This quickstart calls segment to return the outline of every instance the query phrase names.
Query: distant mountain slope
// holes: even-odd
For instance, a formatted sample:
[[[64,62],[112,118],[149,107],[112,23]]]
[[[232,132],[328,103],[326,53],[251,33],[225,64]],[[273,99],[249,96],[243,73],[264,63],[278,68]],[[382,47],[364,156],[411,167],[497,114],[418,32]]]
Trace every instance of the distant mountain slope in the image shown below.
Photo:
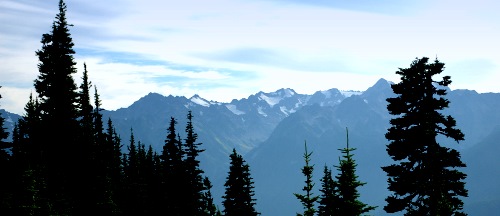
[[[463,160],[467,165],[464,171],[468,174],[466,189],[469,189],[469,198],[466,202],[466,208],[475,213],[474,215],[496,215],[500,210],[500,160],[500,126],[491,129],[489,135],[476,145],[464,152],[463,156]]]
[[[241,154],[245,154],[267,139],[279,122],[304,107],[313,104],[324,106],[335,106],[347,97],[337,89],[332,89],[324,91],[319,91],[312,95],[297,94],[293,89],[280,89],[275,92],[268,93],[260,92],[240,100],[234,100],[229,103],[220,103],[207,100],[196,95],[190,98],[183,97],[165,96],[155,93],[151,93],[136,101],[131,106],[113,111],[103,111],[104,117],[112,119],[126,146],[130,135],[130,129],[132,128],[137,139],[148,145],[152,145],[159,153],[164,143],[167,125],[171,116],[179,122],[176,129],[183,136],[187,111],[192,110],[194,117],[194,127],[199,136],[199,140],[207,151],[202,154],[202,165],[208,173],[215,174],[220,166],[216,165],[228,163],[226,157],[235,147]],[[349,95],[357,95],[361,92],[350,92]]]
[[[345,99],[340,104],[331,107],[309,106],[303,108],[282,121],[266,141],[250,152],[247,156],[253,168],[259,210],[265,215],[291,215],[301,211],[301,204],[292,194],[300,191],[303,186],[304,177],[300,172],[303,162],[304,140],[307,140],[309,149],[313,151],[312,162],[315,166],[316,191],[320,186],[319,180],[322,176],[322,169],[325,164],[331,167],[338,164],[339,153],[338,149],[345,147],[345,127],[349,128],[350,145],[356,148],[354,159],[359,163],[357,169],[360,180],[368,183],[360,189],[361,199],[368,204],[379,206],[371,215],[387,215],[383,210],[388,193],[386,174],[379,168],[392,163],[385,150],[385,145],[388,143],[384,136],[389,125],[389,121],[392,117],[387,113],[385,98],[394,97],[389,82],[380,79],[375,85],[359,95],[355,95]],[[495,215],[498,211],[500,188],[500,175],[497,171],[500,164],[499,153],[500,127],[495,128],[500,122],[499,112],[495,110],[500,100],[500,94],[480,94],[463,90],[449,92],[450,108],[444,112],[456,118],[458,126],[466,135],[467,141],[458,145],[452,141],[447,140],[442,143],[462,150],[464,161],[470,166],[464,170],[468,175],[467,186],[470,191],[470,199],[466,199],[466,211],[471,215]]]
[[[282,121],[267,140],[247,155],[253,171],[259,210],[265,215],[293,215],[301,210],[301,205],[292,193],[300,193],[303,186],[304,177],[300,172],[303,162],[304,141],[308,142],[308,147],[313,153],[311,162],[315,164],[314,178],[316,182],[316,191],[320,186],[319,180],[322,176],[323,165],[327,165],[336,172],[334,165],[338,165],[340,154],[339,149],[346,146],[346,127],[349,127],[350,146],[357,148],[354,157],[358,164],[358,173],[361,180],[369,183],[360,189],[362,195],[361,199],[371,205],[382,205],[383,198],[387,195],[386,186],[386,178],[380,167],[389,163],[389,159],[385,153],[385,132],[388,127],[388,115],[380,115],[381,106],[386,104],[378,99],[391,88],[388,82],[381,79],[368,94],[354,95],[344,100],[339,105],[322,107],[317,104],[305,107],[290,116]]]
[[[5,119],[3,127],[4,127],[7,132],[9,132],[9,136],[8,141],[10,141],[12,137],[12,132],[14,128],[15,123],[17,123],[19,118],[21,118],[22,117],[16,114],[12,113],[11,113],[3,109],[0,109],[0,116],[1,116]]]
[[[255,181],[257,202],[257,210],[266,215],[293,215],[302,208],[292,193],[299,192],[303,184],[303,177],[299,169],[304,165],[302,156],[305,139],[313,153],[312,161],[315,165],[315,179],[322,177],[322,169],[325,164],[330,166],[338,164],[339,150],[345,146],[345,127],[349,128],[350,142],[351,146],[357,148],[354,158],[357,162],[359,179],[368,183],[361,189],[361,199],[371,205],[380,206],[372,215],[383,215],[384,198],[388,195],[385,173],[379,168],[392,162],[385,151],[386,140],[384,136],[392,116],[388,115],[386,98],[395,97],[388,81],[381,79],[364,92],[342,91],[334,88],[316,92],[310,95],[300,94],[291,89],[280,89],[274,92],[259,92],[246,98],[225,103],[214,102],[195,95],[191,98],[168,96],[151,93],[134,102],[131,106],[113,111],[103,111],[105,120],[112,118],[126,151],[132,127],[136,140],[152,146],[160,154],[166,135],[166,128],[172,115],[178,122],[176,129],[183,138],[188,110],[193,111],[195,132],[199,134],[199,140],[206,151],[200,154],[201,165],[214,184],[213,193],[219,207],[229,161],[228,156],[232,148],[236,148],[248,162]],[[457,125],[465,134],[465,141],[458,145],[446,139],[442,143],[460,150],[467,165],[468,183],[471,198],[466,201],[466,209],[470,215],[490,215],[485,213],[498,211],[500,188],[500,175],[496,175],[500,164],[499,154],[500,126],[500,93],[479,93],[469,90],[453,90],[447,94],[451,107],[443,112],[452,115],[457,121]],[[10,132],[20,116],[0,109],[0,114],[7,120],[4,126]],[[321,185],[316,180],[316,189]]]

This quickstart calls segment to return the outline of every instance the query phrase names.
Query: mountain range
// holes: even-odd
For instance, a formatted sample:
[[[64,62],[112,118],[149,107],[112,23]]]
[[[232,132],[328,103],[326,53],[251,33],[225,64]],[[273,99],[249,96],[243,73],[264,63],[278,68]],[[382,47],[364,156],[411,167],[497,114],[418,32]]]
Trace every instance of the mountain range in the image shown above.
[[[305,180],[299,169],[303,166],[303,154],[305,141],[312,152],[312,161],[315,165],[314,177],[316,184],[316,194],[319,194],[320,180],[325,165],[335,169],[340,157],[340,149],[346,146],[346,127],[349,131],[349,145],[357,149],[353,152],[357,165],[357,173],[361,181],[367,182],[366,186],[360,187],[361,201],[379,207],[370,214],[377,215],[384,215],[385,198],[390,193],[387,189],[387,177],[380,167],[393,163],[385,151],[385,145],[389,143],[384,136],[391,118],[386,109],[386,98],[395,97],[388,81],[381,79],[365,91],[341,91],[335,88],[317,92],[311,95],[298,93],[291,89],[280,89],[271,93],[259,92],[246,98],[225,103],[211,101],[194,94],[191,98],[168,96],[152,93],[143,97],[128,107],[112,111],[103,110],[103,117],[112,119],[126,151],[131,129],[136,139],[147,145],[152,145],[154,149],[160,153],[166,136],[166,129],[171,116],[178,121],[176,129],[183,138],[187,112],[192,110],[194,128],[205,151],[200,155],[202,169],[214,184],[213,192],[216,203],[220,203],[224,190],[223,186],[229,165],[229,155],[234,147],[249,164],[254,180],[258,211],[265,215],[293,215],[301,210],[301,205],[292,193],[300,193]],[[448,90],[449,108],[442,112],[456,118],[458,128],[465,134],[465,141],[458,143],[441,137],[437,138],[442,144],[458,150],[462,153],[462,160],[469,166],[463,170],[468,175],[466,187],[469,191],[469,197],[465,199],[465,211],[471,215],[495,215],[500,209],[500,171],[499,147],[500,133],[500,93],[478,93],[472,90]],[[2,115],[6,120],[5,127],[10,131],[19,116],[0,109]]]

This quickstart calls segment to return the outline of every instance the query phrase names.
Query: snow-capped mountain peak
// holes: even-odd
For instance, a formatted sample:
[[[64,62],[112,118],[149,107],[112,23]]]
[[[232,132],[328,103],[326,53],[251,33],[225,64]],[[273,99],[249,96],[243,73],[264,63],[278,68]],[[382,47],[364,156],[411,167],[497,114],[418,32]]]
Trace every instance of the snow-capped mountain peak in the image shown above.
[[[198,95],[196,94],[190,98],[190,100],[192,103],[200,105],[205,107],[209,107],[209,106],[214,103],[212,103],[203,98],[202,98]]]
[[[282,100],[285,98],[288,98],[293,96],[297,93],[293,90],[288,88],[286,89],[280,89],[275,92],[267,93],[260,92],[259,95],[259,99],[266,101],[269,106],[272,107],[277,104]]]

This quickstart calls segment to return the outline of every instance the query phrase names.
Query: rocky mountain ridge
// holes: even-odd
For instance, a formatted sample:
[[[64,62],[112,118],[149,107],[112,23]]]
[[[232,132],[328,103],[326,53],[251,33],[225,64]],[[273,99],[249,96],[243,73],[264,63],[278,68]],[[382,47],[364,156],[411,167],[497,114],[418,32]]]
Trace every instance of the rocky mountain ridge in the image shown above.
[[[320,178],[323,165],[333,166],[338,161],[339,149],[345,145],[345,127],[349,128],[352,146],[358,148],[354,154],[358,164],[360,180],[369,183],[360,190],[362,199],[371,205],[379,205],[374,215],[383,215],[382,206],[387,195],[385,174],[381,171],[380,166],[392,163],[385,150],[386,141],[384,136],[391,118],[386,109],[386,98],[395,97],[388,81],[381,79],[364,92],[342,91],[334,88],[316,92],[310,95],[296,93],[293,89],[280,89],[274,92],[258,92],[246,98],[225,103],[211,101],[194,94],[191,98],[168,96],[152,93],[143,97],[128,107],[112,111],[103,111],[104,119],[111,118],[118,132],[121,136],[125,153],[132,127],[136,139],[160,152],[164,143],[167,125],[171,116],[178,120],[177,130],[183,138],[187,112],[191,110],[194,116],[193,124],[205,151],[200,155],[201,165],[214,184],[213,192],[217,203],[223,192],[223,186],[229,162],[228,156],[233,147],[237,149],[249,163],[255,181],[258,211],[266,215],[294,215],[300,205],[292,194],[300,191],[302,180],[300,173],[304,140],[314,152],[312,162],[316,164],[315,179]],[[452,90],[447,96],[451,103],[444,113],[452,115],[457,121],[457,127],[464,132],[466,140],[458,145],[452,141],[440,137],[440,143],[460,150],[463,154],[463,159],[469,167],[466,172],[469,176],[467,184],[471,187],[470,197],[466,203],[469,215],[483,215],[496,209],[492,207],[500,203],[495,197],[500,193],[500,188],[492,183],[500,181],[500,175],[492,175],[491,170],[500,165],[496,150],[500,121],[500,93],[478,93],[472,90]],[[0,109],[3,117],[7,119],[4,126],[9,132],[19,116]],[[487,190],[488,197],[480,196]]]

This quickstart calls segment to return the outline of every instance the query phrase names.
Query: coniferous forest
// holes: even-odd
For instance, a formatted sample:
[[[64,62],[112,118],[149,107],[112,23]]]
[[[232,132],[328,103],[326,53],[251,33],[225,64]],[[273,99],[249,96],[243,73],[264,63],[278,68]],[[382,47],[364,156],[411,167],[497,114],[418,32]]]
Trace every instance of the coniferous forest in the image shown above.
[[[67,9],[64,1],[59,0],[59,9],[50,31],[42,35],[40,48],[36,53],[39,73],[33,83],[36,94],[32,94],[24,109],[25,115],[16,123],[13,132],[0,127],[0,215],[225,215],[232,216],[259,215],[250,164],[234,149],[228,158],[229,164],[222,203],[215,203],[211,190],[213,186],[209,176],[201,169],[199,156],[204,152],[203,144],[199,142],[191,111],[186,113],[186,125],[178,125],[178,119],[171,117],[165,132],[162,152],[155,151],[151,145],[143,143],[134,137],[134,128],[130,128],[130,137],[123,137],[118,134],[113,124],[113,119],[103,119],[100,96],[97,89],[87,77],[93,70],[84,65],[81,77],[83,82],[78,85],[72,76],[79,73],[76,69],[74,45],[66,16]],[[451,78],[446,76],[440,81],[434,81],[432,76],[440,74],[444,69],[444,64],[436,60],[430,63],[428,58],[413,60],[409,68],[402,68],[395,73],[401,76],[401,82],[391,86],[396,97],[387,99],[387,109],[393,117],[390,121],[391,126],[385,135],[389,141],[386,151],[394,163],[380,168],[387,173],[389,189],[392,194],[387,197],[385,206],[373,206],[360,200],[361,195],[358,189],[369,182],[359,181],[356,172],[355,148],[349,147],[349,135],[346,127],[346,147],[339,150],[342,156],[335,164],[324,165],[321,180],[316,184],[313,180],[313,171],[316,167],[310,162],[314,154],[308,150],[306,142],[303,157],[304,165],[300,171],[306,179],[290,179],[290,181],[304,181],[304,187],[291,192],[297,199],[296,205],[303,205],[303,211],[296,214],[307,216],[330,216],[334,215],[351,216],[365,215],[377,208],[382,208],[388,213],[402,213],[406,215],[464,215],[462,198],[468,196],[464,181],[467,175],[458,169],[467,166],[461,161],[459,151],[441,146],[436,139],[439,134],[458,142],[464,140],[464,135],[457,127],[453,117],[444,115],[441,111],[448,107],[445,87],[451,83]],[[5,142],[9,134],[13,137],[11,142]],[[0,125],[4,124],[4,118],[0,117]]]

